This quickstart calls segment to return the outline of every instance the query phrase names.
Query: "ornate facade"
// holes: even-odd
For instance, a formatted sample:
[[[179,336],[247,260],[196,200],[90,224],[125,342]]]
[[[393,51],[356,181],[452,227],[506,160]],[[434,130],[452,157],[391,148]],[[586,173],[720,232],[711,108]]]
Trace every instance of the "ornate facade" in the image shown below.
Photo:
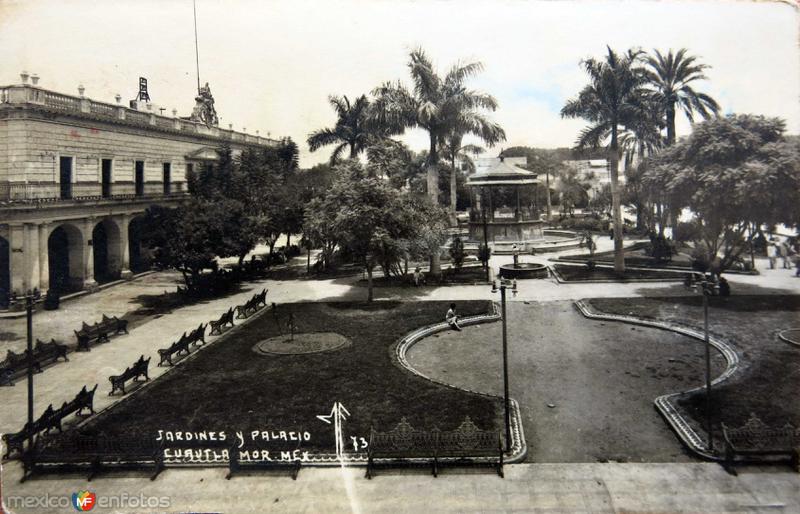
[[[138,238],[140,216],[151,204],[175,204],[186,196],[186,173],[205,162],[216,159],[216,149],[226,141],[236,154],[248,146],[274,145],[273,140],[218,128],[210,119],[194,120],[155,114],[149,104],[141,104],[137,110],[119,104],[105,103],[50,91],[28,83],[26,74],[22,84],[0,87],[0,305],[7,295],[37,289],[44,292],[53,287],[65,292],[91,287],[99,282],[128,277],[141,268],[142,258]]]

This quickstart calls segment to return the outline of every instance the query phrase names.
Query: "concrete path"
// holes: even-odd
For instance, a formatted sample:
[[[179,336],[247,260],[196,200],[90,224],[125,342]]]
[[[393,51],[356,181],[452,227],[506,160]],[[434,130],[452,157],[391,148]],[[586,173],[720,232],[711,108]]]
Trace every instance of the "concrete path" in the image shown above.
[[[63,513],[76,511],[67,503],[71,493],[87,489],[97,494],[98,506],[94,512],[181,512],[191,511],[237,513],[294,512],[358,513],[485,512],[612,513],[650,512],[669,513],[775,512],[800,513],[800,475],[775,469],[749,469],[736,477],[729,475],[718,464],[525,464],[506,466],[504,480],[493,474],[446,471],[436,479],[422,472],[406,473],[387,471],[370,480],[363,478],[363,469],[309,468],[301,470],[296,482],[286,476],[258,474],[225,480],[225,469],[171,469],[152,482],[141,476],[98,477],[90,483],[77,476],[41,479],[19,484],[17,467],[7,467],[3,491],[5,504],[15,513]],[[114,509],[102,508],[103,502],[124,502]],[[50,500],[56,508],[36,506],[36,502]],[[21,506],[23,501],[30,501],[28,509]],[[152,507],[142,509],[141,502]]]
[[[616,461],[627,462],[696,462],[654,408],[653,401],[658,396],[701,385],[704,370],[703,345],[687,337],[655,329],[585,319],[569,301],[539,303],[514,302],[508,306],[508,341],[510,394],[519,403],[528,450],[526,461],[555,463]],[[502,396],[502,323],[465,327],[462,332],[446,331],[424,339],[413,346],[406,356],[410,365],[428,377],[460,387]],[[716,375],[724,370],[725,362],[721,355],[715,353],[712,372]]]
[[[483,476],[431,480],[427,477],[383,477],[371,482],[355,479],[356,486],[344,478],[351,474],[328,470],[306,471],[296,483],[284,478],[248,479],[224,482],[221,470],[171,471],[153,484],[139,477],[98,480],[98,491],[176,495],[173,510],[190,509],[247,512],[263,512],[262,500],[277,493],[274,511],[349,511],[353,505],[364,505],[363,512],[431,509],[441,503],[443,510],[529,510],[532,505],[564,512],[642,510],[728,511],[761,504],[795,505],[785,511],[797,511],[798,475],[754,473],[734,480],[715,466],[705,467],[696,465],[643,467],[607,465],[547,466],[511,466],[506,482]],[[266,287],[270,289],[268,302],[365,300],[366,288],[353,285],[359,277],[328,280],[263,281],[247,284],[236,294],[183,307],[162,315],[146,318],[126,335],[116,337],[86,353],[70,353],[70,362],[53,366],[35,376],[35,416],[39,415],[49,403],[59,404],[72,398],[83,385],[99,384],[95,407],[102,408],[117,400],[107,396],[109,375],[120,372],[142,354],[157,360],[156,349],[164,347],[187,330],[209,320]],[[156,295],[176,287],[179,277],[176,273],[158,273],[64,303],[60,311],[36,313],[34,320],[34,337],[74,342],[72,331],[83,321],[95,321],[101,314],[120,315],[142,308],[143,296]],[[682,287],[671,284],[580,284],[560,285],[548,280],[521,281],[519,294],[513,301],[569,300],[583,297],[685,294]],[[498,298],[485,285],[435,288],[376,288],[377,299],[457,300]],[[87,485],[80,479],[35,480],[21,487],[16,484],[20,471],[17,461],[3,466],[3,492],[67,494]],[[15,386],[0,388],[0,433],[19,429],[27,416],[25,380]],[[784,293],[800,293],[800,279],[793,278],[788,270],[768,270],[758,277],[731,277],[735,293],[738,285]],[[24,346],[24,319],[0,319],[0,352]],[[590,486],[596,475],[612,493],[590,493],[580,485],[567,486],[570,481]],[[511,261],[511,257],[493,258],[492,267]],[[153,379],[163,371],[151,364]],[[236,498],[247,498],[240,504],[230,503]],[[676,496],[685,487],[687,495]],[[200,480],[211,480],[205,487]],[[756,494],[767,490],[767,497]]]

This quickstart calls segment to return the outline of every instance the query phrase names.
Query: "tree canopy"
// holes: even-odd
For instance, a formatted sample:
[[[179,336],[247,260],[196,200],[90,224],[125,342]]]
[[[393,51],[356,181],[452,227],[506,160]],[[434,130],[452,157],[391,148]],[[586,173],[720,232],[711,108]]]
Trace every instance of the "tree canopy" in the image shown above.
[[[746,248],[745,234],[752,225],[783,223],[796,226],[800,220],[800,145],[784,138],[785,124],[781,119],[750,115],[731,115],[696,124],[692,134],[661,153],[642,178],[653,187],[663,187],[673,206],[691,209],[700,228],[701,240],[697,242],[702,245],[709,261],[719,256],[721,269],[728,269]]]

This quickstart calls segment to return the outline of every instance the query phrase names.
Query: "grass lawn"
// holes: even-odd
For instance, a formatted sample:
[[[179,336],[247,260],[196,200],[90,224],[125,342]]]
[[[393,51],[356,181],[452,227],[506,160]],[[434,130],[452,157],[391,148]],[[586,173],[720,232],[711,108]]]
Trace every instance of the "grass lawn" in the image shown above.
[[[730,379],[712,389],[712,416],[717,437],[721,437],[719,423],[724,422],[730,426],[741,426],[753,412],[767,424],[782,425],[788,422],[800,427],[800,402],[797,395],[800,390],[800,348],[781,341],[776,334],[785,328],[800,327],[800,295],[751,296],[741,295],[724,298],[710,297],[709,321],[711,332],[730,343],[741,357],[741,367]],[[694,297],[593,299],[591,303],[597,310],[609,313],[633,315],[654,320],[665,320],[703,330],[702,298]],[[682,395],[677,402],[682,414],[688,418],[699,433],[704,433],[705,413],[705,392]]]
[[[97,416],[80,429],[85,433],[124,437],[129,436],[155,437],[158,430],[181,431],[242,431],[265,430],[306,431],[312,436],[302,447],[313,452],[332,453],[334,449],[333,429],[315,416],[330,413],[333,402],[341,402],[350,414],[344,425],[345,442],[352,436],[368,438],[371,425],[380,430],[392,429],[404,415],[413,426],[424,429],[454,430],[467,415],[482,429],[501,429],[502,401],[435,384],[401,368],[394,358],[393,348],[400,338],[413,330],[442,320],[449,302],[375,302],[371,303],[300,303],[279,305],[279,318],[285,323],[291,310],[297,332],[334,332],[349,338],[353,344],[334,351],[297,355],[267,355],[255,353],[252,348],[257,342],[280,335],[278,324],[269,311],[190,358],[146,387]],[[460,313],[465,316],[486,313],[492,309],[489,301],[458,302]]]
[[[674,267],[691,269],[691,257],[684,253],[679,253],[673,256],[671,260],[667,262],[658,262],[654,259],[646,254],[644,249],[648,243],[641,242],[636,243],[625,249],[624,255],[627,266],[649,267],[659,268],[668,267]],[[596,252],[593,257],[588,253],[557,258],[557,260],[565,262],[574,262],[579,261],[584,262],[591,259],[598,263],[609,264],[614,264],[614,251],[607,251],[605,252]]]
[[[642,270],[626,269],[621,278],[611,267],[597,267],[590,269],[584,265],[575,265],[555,264],[553,267],[558,273],[564,281],[576,281],[609,280],[622,281],[651,280],[682,281],[685,277],[685,273],[679,271],[675,272],[654,269],[650,270]]]
[[[482,265],[464,265],[458,272],[452,267],[443,268],[441,279],[432,275],[428,272],[424,272],[425,280],[425,285],[434,285],[438,286],[453,285],[472,285],[477,283],[482,284],[487,284],[486,273]],[[406,286],[413,287],[413,268],[409,268],[409,273],[404,277],[395,277],[397,276],[386,277],[382,276],[373,278],[373,286],[378,287],[401,287]],[[359,286],[367,287],[367,279],[363,279],[358,282]]]

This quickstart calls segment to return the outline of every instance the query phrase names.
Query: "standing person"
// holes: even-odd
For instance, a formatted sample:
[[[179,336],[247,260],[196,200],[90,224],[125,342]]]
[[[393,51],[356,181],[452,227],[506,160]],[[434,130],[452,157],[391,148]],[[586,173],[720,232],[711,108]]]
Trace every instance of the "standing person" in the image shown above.
[[[461,331],[461,328],[458,323],[458,317],[456,313],[456,303],[451,303],[449,309],[446,314],[446,321],[453,330]]]
[[[519,249],[516,243],[514,243],[512,247],[513,259],[514,267],[516,268],[518,267],[519,255]]]
[[[783,262],[783,269],[791,269],[791,265],[790,256],[791,255],[790,248],[787,241],[782,241],[784,242],[780,242],[779,252]]]
[[[415,286],[419,286],[423,280],[422,275],[422,274],[419,267],[416,267],[413,276],[413,278]]]
[[[777,252],[776,243],[774,238],[770,238],[767,245],[767,257],[768,255],[770,269],[775,269],[776,260],[777,256]]]

